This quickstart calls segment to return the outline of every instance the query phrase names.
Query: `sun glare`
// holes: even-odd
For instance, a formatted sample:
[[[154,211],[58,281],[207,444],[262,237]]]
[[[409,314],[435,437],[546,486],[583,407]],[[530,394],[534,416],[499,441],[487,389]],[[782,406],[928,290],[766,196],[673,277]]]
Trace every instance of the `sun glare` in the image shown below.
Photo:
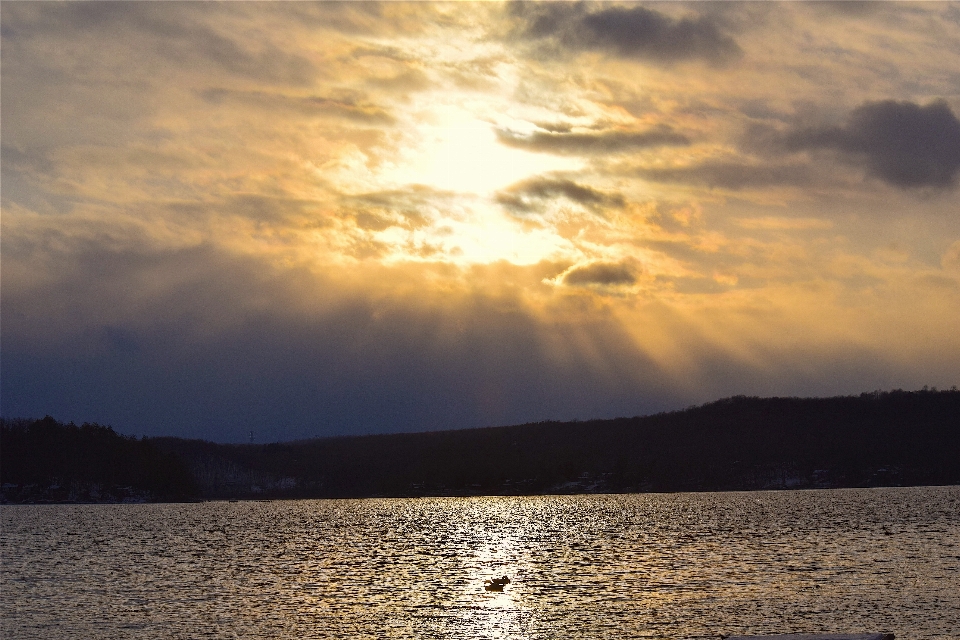
[[[442,261],[455,264],[487,264],[503,260],[519,265],[534,264],[546,259],[571,259],[579,255],[576,248],[552,229],[539,227],[528,228],[505,213],[491,200],[477,198],[469,208],[461,211],[457,217],[440,218],[431,225],[411,232],[393,226],[374,235],[377,241],[394,249],[389,256],[383,257],[386,262],[425,261]]]
[[[438,117],[439,122],[419,125],[417,132],[419,143],[402,152],[400,160],[385,172],[384,179],[397,184],[421,184],[443,190],[483,195],[488,194],[531,176],[546,172],[577,170],[583,163],[577,159],[532,153],[507,147],[498,142],[495,132],[495,124],[478,118],[472,114],[459,109],[447,110]]]
[[[451,237],[451,255],[453,261],[469,263],[487,263],[503,260],[516,264],[533,264],[545,259],[562,255],[570,252],[572,248],[569,243],[552,231],[545,229],[526,229],[500,212],[491,210],[486,215],[454,226],[455,233]]]
[[[504,260],[517,264],[532,264],[545,259],[569,254],[573,247],[553,229],[525,226],[510,216],[496,201],[496,192],[524,179],[555,171],[572,171],[583,167],[580,159],[532,153],[501,145],[494,131],[500,123],[459,106],[440,105],[429,108],[429,115],[416,118],[409,134],[409,141],[392,162],[382,164],[374,180],[384,189],[403,189],[415,185],[423,185],[443,192],[459,194],[457,211],[446,211],[429,226],[410,233],[394,228],[377,234],[377,240],[394,247],[390,260],[443,260],[459,264],[487,263]],[[492,111],[489,107],[478,112]]]

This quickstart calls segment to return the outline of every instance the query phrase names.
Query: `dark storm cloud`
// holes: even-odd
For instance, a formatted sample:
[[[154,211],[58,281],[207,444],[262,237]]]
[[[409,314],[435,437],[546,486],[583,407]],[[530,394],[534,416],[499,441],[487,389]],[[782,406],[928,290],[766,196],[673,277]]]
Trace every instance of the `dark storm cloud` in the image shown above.
[[[523,37],[535,40],[554,38],[563,47],[576,51],[600,51],[622,57],[665,63],[693,60],[701,60],[716,65],[723,65],[743,54],[735,39],[723,33],[718,23],[710,16],[674,18],[641,5],[603,7],[593,12],[587,3],[517,3],[511,8],[524,22]]]
[[[790,150],[831,149],[839,151],[852,161],[864,166],[870,174],[894,186],[902,188],[929,187],[947,187],[955,184],[960,168],[960,122],[945,101],[939,100],[923,106],[910,102],[886,101],[864,103],[852,112],[845,126],[807,128],[791,133],[785,141]]]
[[[462,308],[422,303],[426,288],[414,285],[408,294],[386,296],[338,289],[336,284],[314,273],[272,270],[255,260],[226,255],[208,246],[143,254],[74,245],[70,252],[47,256],[56,264],[56,281],[18,283],[4,270],[2,398],[4,417],[52,415],[61,419],[111,424],[122,432],[199,437],[223,441],[244,441],[251,429],[259,442],[349,433],[415,431],[515,423],[542,419],[631,415],[666,409],[680,401],[658,381],[657,366],[642,354],[616,323],[609,319],[590,339],[604,366],[581,354],[560,362],[542,338],[577,344],[580,327],[551,324],[548,331],[535,316],[494,296],[471,295]],[[468,278],[506,277],[479,266]],[[404,278],[401,272],[382,269],[383,279]],[[30,256],[4,253],[4,265]],[[521,273],[522,268],[502,264],[498,268]]]
[[[497,194],[497,201],[508,208],[518,211],[528,211],[534,208],[532,200],[546,200],[562,197],[592,209],[600,209],[610,207],[624,207],[625,201],[622,195],[606,193],[567,179],[532,178],[513,185],[507,189]]]
[[[689,138],[666,126],[643,131],[629,131],[611,130],[594,133],[586,133],[538,131],[526,136],[505,130],[496,130],[498,140],[505,145],[530,151],[560,154],[599,154],[625,152],[647,148],[670,146],[686,146],[690,144]]]
[[[611,286],[616,285],[632,284],[636,281],[635,269],[628,264],[598,262],[572,268],[563,277],[564,284],[578,286],[590,285],[594,284]]]
[[[641,168],[636,173],[645,179],[657,182],[692,184],[734,190],[773,186],[809,186],[812,182],[810,168],[801,164],[781,165],[766,164],[760,165],[730,162],[709,162],[687,167],[669,168]]]

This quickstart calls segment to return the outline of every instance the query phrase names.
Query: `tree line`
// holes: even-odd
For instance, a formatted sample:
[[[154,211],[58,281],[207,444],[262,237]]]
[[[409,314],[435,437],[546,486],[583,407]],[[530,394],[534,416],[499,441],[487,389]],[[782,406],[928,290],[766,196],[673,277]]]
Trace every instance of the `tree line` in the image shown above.
[[[328,438],[272,444],[224,444],[176,438],[127,439],[100,425],[64,425],[51,419],[3,422],[0,465],[5,496],[13,500],[6,485],[58,486],[62,498],[66,486],[141,487],[155,499],[288,497],[292,498],[730,490],[960,484],[960,391],[926,389],[919,391],[892,391],[831,398],[762,398],[738,396],[678,411],[640,417],[570,422],[551,421],[492,428]]]
[[[138,439],[117,434],[112,428],[94,423],[65,424],[49,416],[38,420],[0,420],[0,481],[5,502],[74,502],[173,501],[195,499],[200,497],[198,488],[185,464],[175,454],[162,450],[148,439]]]
[[[330,438],[259,445],[227,445],[179,439],[161,439],[157,445],[180,456],[198,474],[213,464],[245,471],[218,482],[206,481],[201,488],[205,495],[223,497],[276,496],[303,497],[335,497],[664,491],[738,490],[895,485],[960,484],[960,391],[928,389],[914,392],[894,391],[830,398],[762,398],[738,396],[683,410],[650,416],[576,422],[542,422],[514,426],[451,431]]]

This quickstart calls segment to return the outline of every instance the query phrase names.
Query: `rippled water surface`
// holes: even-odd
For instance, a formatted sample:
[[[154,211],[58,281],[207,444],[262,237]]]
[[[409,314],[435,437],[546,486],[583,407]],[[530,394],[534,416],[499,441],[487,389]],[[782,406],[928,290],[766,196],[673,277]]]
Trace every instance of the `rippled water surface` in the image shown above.
[[[960,487],[750,493],[296,501],[146,505],[47,505],[2,507],[2,638],[715,638],[720,634],[749,633],[888,631],[903,639],[960,637]],[[502,593],[485,592],[482,581],[504,574],[513,580]]]

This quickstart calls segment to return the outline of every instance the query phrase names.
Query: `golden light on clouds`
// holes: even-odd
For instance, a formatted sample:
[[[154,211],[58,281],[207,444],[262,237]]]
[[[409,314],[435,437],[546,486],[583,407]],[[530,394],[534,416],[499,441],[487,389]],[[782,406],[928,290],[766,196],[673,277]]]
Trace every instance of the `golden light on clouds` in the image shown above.
[[[489,195],[514,183],[532,176],[553,171],[572,171],[581,168],[583,163],[577,160],[526,152],[501,145],[496,138],[494,123],[482,121],[469,112],[458,109],[444,109],[430,114],[428,121],[417,129],[416,134],[420,141],[402,150],[395,162],[378,176],[387,184],[396,187],[408,184],[424,184],[440,190],[480,195]]]
[[[428,429],[556,418],[646,413],[732,394],[829,394],[960,382],[960,190],[960,53],[942,44],[960,39],[960,13],[952,3],[807,4],[567,3],[11,3],[2,4],[2,208],[4,411],[131,424],[149,413],[144,429],[209,429],[230,439],[256,422],[274,424],[278,437],[359,431]]]

